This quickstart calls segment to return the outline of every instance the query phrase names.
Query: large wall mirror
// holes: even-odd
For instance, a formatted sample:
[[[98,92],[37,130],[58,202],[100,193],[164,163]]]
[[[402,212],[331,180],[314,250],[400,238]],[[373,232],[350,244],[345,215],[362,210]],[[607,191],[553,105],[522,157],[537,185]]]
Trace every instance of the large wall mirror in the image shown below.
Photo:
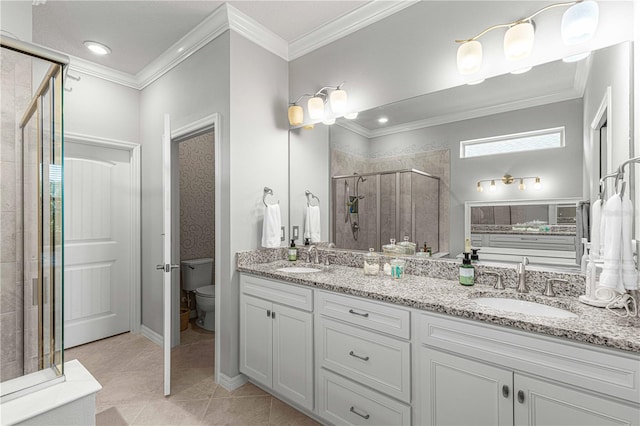
[[[507,74],[488,79],[480,84],[461,86],[419,96],[360,112],[355,120],[339,119],[333,127],[318,124],[312,129],[292,129],[290,133],[290,228],[298,226],[302,237],[309,190],[318,196],[322,220],[321,240],[334,242],[339,248],[363,250],[373,247],[378,250],[392,238],[401,241],[406,236],[422,247],[425,243],[442,257],[457,257],[464,249],[465,229],[470,229],[470,214],[465,215],[465,204],[476,203],[481,207],[530,204],[559,204],[565,215],[567,202],[574,205],[597,198],[599,179],[629,157],[632,150],[631,41],[594,51],[588,58],[575,62],[557,61],[537,66],[522,75]],[[463,155],[461,141],[468,141],[475,154]],[[502,183],[505,175],[526,179],[509,184]],[[480,146],[478,142],[505,142]],[[524,242],[520,248],[525,255],[528,249]],[[540,178],[541,188],[535,184],[535,176]],[[495,187],[490,189],[490,180],[496,181]],[[478,181],[484,189],[478,192]]]

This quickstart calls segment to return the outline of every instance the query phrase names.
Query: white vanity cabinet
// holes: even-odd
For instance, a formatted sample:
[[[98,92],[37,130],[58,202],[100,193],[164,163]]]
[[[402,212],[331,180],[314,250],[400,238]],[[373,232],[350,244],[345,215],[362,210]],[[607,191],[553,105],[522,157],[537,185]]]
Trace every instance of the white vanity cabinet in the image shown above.
[[[337,425],[410,425],[411,376],[410,311],[404,308],[369,301],[365,299],[318,291],[315,296],[316,304],[316,357],[319,393],[318,415]]]
[[[576,344],[465,320],[446,318],[440,315],[420,314],[418,320],[420,348],[417,352],[420,381],[418,386],[419,400],[417,404],[421,425],[473,424],[479,425],[640,425],[640,364],[637,356]]]
[[[242,273],[240,280],[240,371],[252,379],[302,407],[313,411],[314,392],[313,369],[313,303],[312,290],[282,283]]]

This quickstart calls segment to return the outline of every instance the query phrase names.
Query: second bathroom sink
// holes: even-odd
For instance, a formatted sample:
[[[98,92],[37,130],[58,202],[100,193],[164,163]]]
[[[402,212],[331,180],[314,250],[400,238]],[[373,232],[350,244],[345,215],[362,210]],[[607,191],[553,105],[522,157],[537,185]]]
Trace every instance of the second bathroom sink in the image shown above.
[[[290,267],[285,267],[276,269],[276,271],[280,272],[291,273],[313,273],[320,272],[323,270],[318,268],[308,267],[292,266]]]
[[[495,309],[510,312],[520,313],[528,315],[540,316],[558,318],[577,318],[577,315],[567,310],[546,305],[538,303],[515,299],[491,297],[482,297],[473,299],[475,303]]]

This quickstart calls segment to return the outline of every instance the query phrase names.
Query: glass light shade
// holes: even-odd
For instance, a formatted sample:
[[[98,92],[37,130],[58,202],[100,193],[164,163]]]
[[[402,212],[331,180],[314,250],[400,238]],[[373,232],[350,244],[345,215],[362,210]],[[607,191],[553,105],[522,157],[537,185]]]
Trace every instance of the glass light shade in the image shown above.
[[[298,105],[291,105],[288,109],[288,117],[290,125],[294,126],[302,124],[303,120],[304,113],[302,107]]]
[[[539,190],[542,189],[542,185],[539,177],[536,177],[535,180],[534,188],[535,190]]]
[[[350,112],[344,115],[345,118],[350,120],[355,119],[358,117],[358,112],[356,111],[354,112]]]
[[[461,44],[457,52],[457,65],[459,73],[463,75],[467,75],[472,74],[480,70],[482,63],[482,44],[475,40]]]
[[[561,30],[562,39],[566,45],[573,45],[581,43],[591,39],[597,28],[599,16],[599,9],[598,4],[594,1],[589,0],[578,3],[566,10],[562,17]]]
[[[495,180],[492,180],[490,184],[489,190],[491,191],[489,192],[496,192],[497,188],[495,182]]]
[[[323,124],[327,125],[331,125],[335,124],[336,120],[335,116],[326,116],[323,120]]]
[[[526,189],[526,185],[524,184],[524,180],[522,179],[520,179],[519,187],[518,187],[520,191],[524,191]]]
[[[484,189],[482,186],[481,182],[478,182],[477,185],[477,192],[481,193],[485,190]]]
[[[534,28],[532,23],[528,22],[524,22],[513,26],[506,31],[504,38],[504,51],[506,58],[510,61],[514,61],[521,60],[529,56],[532,50],[534,41]]]
[[[570,63],[579,61],[588,57],[592,53],[589,51],[566,57],[561,60],[566,63]]]
[[[527,72],[531,70],[533,68],[531,66],[527,67],[521,68],[511,71],[511,74],[517,75],[518,74],[522,74]]]
[[[338,115],[345,113],[347,110],[347,105],[348,101],[347,92],[344,90],[338,89],[331,92],[330,96],[330,100],[331,108],[334,113]]]
[[[308,102],[308,113],[310,118],[314,120],[323,119],[324,117],[324,100],[319,97],[311,97]]]

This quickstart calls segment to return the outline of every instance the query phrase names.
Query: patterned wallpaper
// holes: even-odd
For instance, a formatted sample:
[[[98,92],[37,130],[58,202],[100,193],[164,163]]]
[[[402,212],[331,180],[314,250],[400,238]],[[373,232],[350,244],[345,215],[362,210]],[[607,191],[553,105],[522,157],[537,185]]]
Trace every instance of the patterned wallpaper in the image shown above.
[[[209,257],[214,259],[214,138],[213,131],[192,138],[179,144],[180,194],[180,228],[181,260],[186,260]]]

